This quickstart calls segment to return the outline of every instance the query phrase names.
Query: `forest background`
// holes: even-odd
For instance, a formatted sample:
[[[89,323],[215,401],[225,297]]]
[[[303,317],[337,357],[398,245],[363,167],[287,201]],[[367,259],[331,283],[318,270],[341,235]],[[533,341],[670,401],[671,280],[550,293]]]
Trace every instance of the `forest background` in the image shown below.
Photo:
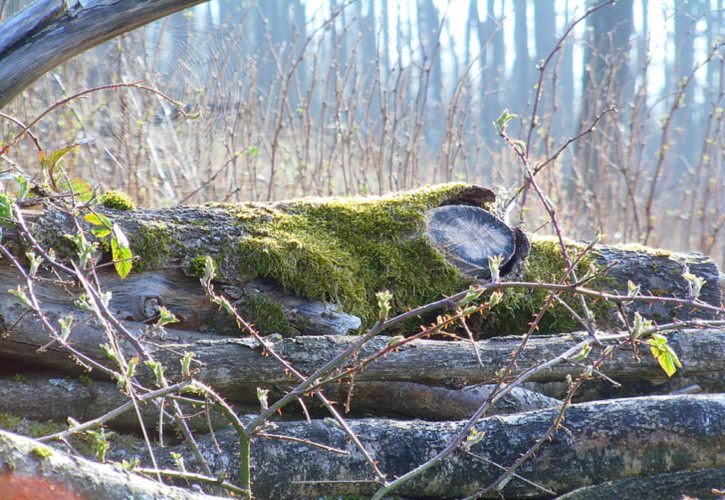
[[[266,201],[306,195],[375,194],[440,182],[463,181],[498,188],[504,201],[524,177],[515,153],[497,135],[493,123],[505,108],[520,117],[509,125],[509,134],[526,144],[538,178],[555,207],[566,236],[589,240],[601,233],[606,243],[638,243],[706,253],[725,266],[725,170],[723,166],[725,86],[725,15],[722,0],[620,1],[597,10],[557,44],[569,25],[600,2],[557,0],[452,0],[252,1],[214,0],[134,31],[82,54],[45,75],[4,110],[27,123],[58,100],[87,88],[113,83],[141,81],[184,105],[188,118],[158,95],[124,87],[92,93],[56,109],[39,123],[38,134],[51,149],[77,143],[82,145],[64,160],[65,171],[105,189],[124,189],[146,207],[214,201]],[[549,232],[547,212],[522,198],[508,208],[512,221],[524,220],[527,231]],[[2,160],[12,167],[40,177],[41,168],[33,145],[24,141]],[[0,19],[5,19],[30,3],[18,0],[0,0]],[[0,140],[7,143],[17,131],[15,123],[0,120]],[[567,142],[581,134],[555,161],[546,161]],[[542,100],[534,107],[537,90]]]

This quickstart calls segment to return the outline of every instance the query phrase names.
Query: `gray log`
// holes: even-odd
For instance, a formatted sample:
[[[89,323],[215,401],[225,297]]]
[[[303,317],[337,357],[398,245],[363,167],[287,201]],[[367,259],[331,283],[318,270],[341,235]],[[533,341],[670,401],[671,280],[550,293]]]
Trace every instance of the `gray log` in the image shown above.
[[[517,472],[523,477],[560,494],[600,482],[653,474],[723,466],[722,451],[725,447],[725,395],[638,398],[574,405],[567,409],[563,427]],[[273,432],[345,450],[344,455],[329,452],[303,443],[269,439],[255,439],[252,444],[253,464],[253,489],[259,498],[300,498],[330,495],[370,495],[377,489],[365,460],[341,429],[323,420],[309,423],[279,422]],[[395,495],[416,497],[459,498],[472,494],[498,477],[503,471],[491,463],[509,467],[539,438],[545,434],[559,411],[555,409],[482,419],[475,427],[486,436],[470,450],[486,460],[480,460],[460,452],[454,453],[441,464],[396,490]],[[380,468],[391,480],[423,463],[444,447],[463,426],[463,422],[394,421],[365,419],[347,422],[372,453]],[[211,465],[219,470],[236,470],[236,437],[232,431],[221,431],[216,436],[226,453],[218,454],[212,440],[205,437],[200,444]],[[506,498],[542,496],[542,491],[514,477],[501,492]],[[187,450],[179,449],[185,455],[187,465],[194,462]]]
[[[520,338],[502,338],[479,341],[476,345],[483,363],[479,364],[471,343],[420,340],[401,347],[370,364],[356,377],[356,381],[399,381],[460,387],[496,379],[496,372],[509,361],[511,352],[520,344]],[[263,356],[258,343],[248,339],[216,338],[207,335],[168,328],[165,338],[150,338],[149,348],[157,359],[166,365],[170,376],[179,376],[178,352],[193,351],[199,364],[199,378],[233,399],[248,400],[258,386],[289,385],[294,380],[273,358]],[[36,365],[75,371],[80,369],[60,346],[52,345],[45,352],[37,353],[38,347],[46,345],[50,340],[37,319],[30,315],[17,299],[8,295],[0,304],[0,354],[7,358],[29,361]],[[725,331],[716,329],[703,330],[683,330],[669,334],[669,343],[684,364],[677,376],[688,377],[705,375],[716,377],[724,373]],[[273,344],[275,351],[304,373],[311,373],[355,342],[356,338],[347,336],[301,337],[286,340],[278,336],[268,338]],[[47,304],[45,308],[48,319],[53,323],[70,312],[77,315],[77,327],[69,338],[74,347],[102,363],[109,363],[98,346],[106,341],[105,332],[92,322],[82,322],[83,314],[66,306]],[[603,364],[602,370],[617,381],[647,380],[657,383],[665,382],[666,377],[653,358],[645,353],[640,361],[624,351]],[[568,336],[532,338],[517,364],[521,370],[561,354],[573,345],[575,338]],[[566,376],[580,374],[582,367],[558,365],[533,377],[532,381],[548,382],[565,380]],[[372,340],[360,351],[359,358],[365,358],[389,346],[390,338],[380,337]],[[145,325],[127,321],[126,327],[136,335],[143,335]],[[121,345],[131,357],[135,354],[128,342],[120,341]],[[175,348],[171,352],[165,346]]]

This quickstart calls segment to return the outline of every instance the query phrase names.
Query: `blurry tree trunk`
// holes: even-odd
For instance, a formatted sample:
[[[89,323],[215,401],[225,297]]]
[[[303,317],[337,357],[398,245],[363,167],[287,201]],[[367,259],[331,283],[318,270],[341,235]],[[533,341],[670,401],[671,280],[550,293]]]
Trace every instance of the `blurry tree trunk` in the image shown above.
[[[508,101],[507,106],[520,113],[526,109],[528,98],[528,92],[531,86],[531,61],[529,53],[528,40],[527,6],[528,2],[525,0],[513,0],[514,7],[515,25],[514,31],[515,55],[513,70],[511,90],[508,96]]]
[[[626,113],[626,105],[629,94],[629,40],[632,33],[633,19],[633,0],[621,0],[596,12],[587,18],[587,27],[589,34],[589,40],[584,53],[584,62],[582,103],[579,120],[579,132],[586,130],[601,111],[613,103],[621,113]],[[589,134],[576,143],[578,159],[579,175],[577,176],[582,184],[581,189],[588,189],[591,184],[599,180],[600,155],[606,155],[607,151],[596,146],[603,134]],[[590,7],[600,2],[590,1]]]
[[[536,65],[542,65],[557,43],[556,32],[556,12],[554,0],[540,0],[534,3],[536,46]],[[554,97],[557,90],[555,86],[556,79],[555,74],[556,68],[552,66],[544,76],[547,83],[543,85],[541,99],[539,106],[538,117],[539,124],[543,124],[544,129],[550,133],[544,133],[545,141],[541,141],[541,146],[546,148],[544,154],[548,154],[551,137],[551,125],[553,125]]]
[[[481,70],[480,98],[481,102],[480,124],[482,132],[488,144],[496,144],[500,140],[492,133],[488,133],[501,110],[501,96],[500,91],[505,68],[503,31],[499,20],[495,15],[495,0],[487,0],[486,20],[477,24],[477,31],[480,49],[486,54],[490,53],[490,57],[482,57],[480,64]]]
[[[473,26],[478,27],[480,20],[478,10],[478,0],[470,0],[465,31],[464,42],[464,66],[467,67],[471,64],[471,47]],[[479,56],[479,64],[485,64],[485,51]]]
[[[292,13],[291,31],[293,38],[294,47],[291,56],[292,61],[300,60],[295,71],[294,85],[290,89],[288,94],[290,101],[290,108],[296,110],[299,106],[305,91],[310,85],[307,67],[307,60],[303,55],[305,48],[307,37],[307,24],[305,4],[300,0],[295,0],[291,7]]]
[[[442,75],[440,42],[442,29],[439,12],[432,0],[418,0],[418,32],[420,43],[420,47],[423,53],[423,73],[419,84],[425,86],[422,100],[430,103],[422,110],[426,121],[434,123],[438,121],[437,117],[442,114]],[[443,131],[438,127],[426,127],[424,133],[425,141],[428,146],[439,143]]]
[[[699,128],[700,121],[695,118],[699,107],[694,104],[694,97],[696,82],[692,80],[686,87],[680,111],[673,116],[674,148],[676,155],[674,174],[668,181],[675,182],[687,167],[697,162],[698,149],[693,146],[701,135]],[[679,88],[692,71],[694,63],[694,44],[696,33],[696,24],[699,19],[698,14],[698,1],[681,2],[675,2],[674,27],[674,42],[675,48],[674,77],[669,80],[673,83],[672,95],[676,94]]]
[[[573,40],[568,40],[565,44],[559,56],[558,79],[560,83],[558,91],[558,100],[561,104],[562,112],[556,122],[558,124],[553,133],[560,137],[569,137],[573,135],[574,131],[574,89],[573,54]],[[567,0],[564,7],[565,17],[564,25],[568,26],[571,21],[569,14],[569,1]]]
[[[382,54],[382,59],[384,72],[381,76],[384,82],[391,69],[390,50],[390,35],[389,8],[388,0],[381,0],[381,13],[382,47],[379,49]]]

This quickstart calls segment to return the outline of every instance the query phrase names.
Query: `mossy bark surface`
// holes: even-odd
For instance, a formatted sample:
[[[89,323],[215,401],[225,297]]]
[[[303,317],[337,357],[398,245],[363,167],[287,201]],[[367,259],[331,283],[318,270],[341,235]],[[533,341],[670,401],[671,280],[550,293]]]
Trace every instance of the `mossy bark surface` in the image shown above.
[[[466,204],[491,209],[495,196],[488,190],[464,184],[449,184],[377,197],[303,199],[271,204],[213,204],[168,209],[106,212],[129,236],[133,253],[139,257],[134,271],[179,267],[192,276],[199,276],[205,256],[212,257],[218,269],[218,282],[234,285],[247,283],[256,278],[271,280],[299,298],[338,304],[343,311],[361,317],[363,327],[370,326],[377,316],[375,293],[385,290],[393,291],[393,315],[466,289],[473,281],[453,266],[425,236],[426,211],[448,204]],[[682,275],[687,270],[706,279],[700,299],[712,304],[720,305],[719,272],[713,261],[699,254],[677,254],[657,249],[597,246],[587,253],[585,244],[569,241],[566,246],[571,260],[576,261],[577,276],[607,271],[585,285],[591,288],[627,295],[627,281],[641,285],[641,292],[659,296],[687,298],[688,286]],[[484,336],[524,333],[546,300],[548,290],[506,289],[503,302],[477,320],[477,333]],[[518,281],[564,283],[567,269],[558,241],[549,237],[532,237],[530,254],[510,277]],[[61,235],[74,231],[67,215],[50,209],[35,222],[37,232],[49,246],[70,245]],[[660,322],[708,316],[665,304],[632,304],[628,308]],[[582,327],[562,305],[552,305],[538,324],[541,333],[573,331]],[[618,311],[613,303],[587,297],[587,306],[595,315],[599,329],[619,328]],[[270,304],[267,311],[258,311],[250,320],[264,326],[276,325],[277,305]],[[568,292],[560,296],[582,316],[580,302]],[[283,334],[285,328],[273,327]]]

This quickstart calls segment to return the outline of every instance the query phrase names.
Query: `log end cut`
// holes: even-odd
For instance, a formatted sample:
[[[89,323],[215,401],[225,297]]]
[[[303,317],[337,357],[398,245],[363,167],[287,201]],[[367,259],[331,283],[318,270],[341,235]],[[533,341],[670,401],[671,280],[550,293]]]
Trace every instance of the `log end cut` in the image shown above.
[[[426,233],[432,245],[444,254],[448,261],[466,275],[475,279],[490,279],[489,258],[496,256],[503,257],[502,268],[508,265],[516,253],[516,238],[513,230],[502,221],[484,209],[467,205],[447,205],[426,211]]]

